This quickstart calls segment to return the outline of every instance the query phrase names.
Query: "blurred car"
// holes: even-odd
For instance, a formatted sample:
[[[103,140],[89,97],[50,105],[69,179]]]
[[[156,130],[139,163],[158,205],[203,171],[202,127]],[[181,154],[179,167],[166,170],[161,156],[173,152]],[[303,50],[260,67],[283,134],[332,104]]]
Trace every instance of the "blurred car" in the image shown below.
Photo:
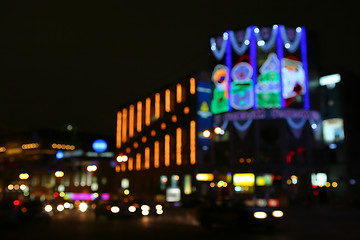
[[[197,216],[199,221],[202,226],[207,227],[211,227],[215,225],[230,226],[228,227],[235,226],[244,230],[250,229],[253,227],[258,226],[265,227],[265,229],[270,230],[274,229],[276,226],[282,219],[284,215],[283,210],[277,208],[266,206],[250,206],[240,201],[237,202],[229,200],[220,203],[208,202],[198,208],[198,212]]]
[[[96,218],[103,217],[110,218],[108,219],[131,217],[136,216],[136,209],[132,208],[130,208],[130,204],[122,201],[109,200],[111,201],[101,201],[97,202],[95,210],[95,214]]]
[[[38,200],[33,200],[25,202],[19,206],[18,216],[20,220],[24,221],[41,220],[46,221],[50,220],[50,216],[48,212],[45,211],[45,208],[44,203]]]
[[[18,213],[19,205],[21,204],[20,201],[16,200],[5,200],[1,202],[0,203],[0,228],[10,226],[16,224],[18,221]]]
[[[164,210],[163,211],[163,207],[161,204],[154,201],[149,200],[145,199],[138,199],[133,201],[132,206],[135,206],[139,212],[143,216],[158,216],[163,214]]]

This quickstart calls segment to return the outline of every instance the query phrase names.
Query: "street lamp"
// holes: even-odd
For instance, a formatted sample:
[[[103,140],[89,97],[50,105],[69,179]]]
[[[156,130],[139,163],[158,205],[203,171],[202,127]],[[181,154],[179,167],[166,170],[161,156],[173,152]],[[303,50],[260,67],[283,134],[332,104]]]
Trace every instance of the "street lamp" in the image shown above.
[[[64,172],[62,171],[56,171],[54,175],[55,175],[56,178],[62,178],[64,176]]]
[[[88,165],[87,167],[87,171],[90,172],[95,172],[97,170],[97,166],[95,165]]]
[[[22,173],[19,175],[19,179],[23,180],[27,180],[29,178],[29,174],[27,173]]]
[[[120,154],[121,155],[117,156],[116,160],[118,161],[116,162],[122,163],[120,162],[125,162],[129,159],[128,158],[126,155]]]

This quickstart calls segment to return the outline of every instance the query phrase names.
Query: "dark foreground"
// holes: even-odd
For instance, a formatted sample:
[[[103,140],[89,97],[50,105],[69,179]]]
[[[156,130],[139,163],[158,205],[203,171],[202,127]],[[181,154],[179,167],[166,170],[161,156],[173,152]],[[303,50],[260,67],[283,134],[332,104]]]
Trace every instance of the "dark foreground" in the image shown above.
[[[310,239],[325,239],[329,240],[336,239],[341,240],[356,239],[360,239],[360,209],[352,209],[304,208],[300,209],[289,209],[283,221],[275,230],[271,231],[260,228],[254,228],[246,231],[240,228],[234,227],[228,228],[221,226],[215,226],[210,229],[206,229],[200,226],[195,217],[195,209],[175,209],[169,210],[159,217],[145,217],[138,219],[120,219],[110,220],[102,218],[96,220],[92,212],[84,213],[65,213],[55,216],[48,222],[28,222],[10,227],[0,229],[0,240],[14,239],[18,240],[45,239],[62,239],[66,240],[79,239],[99,239],[103,240],[108,239],[219,239],[257,239],[261,240]]]

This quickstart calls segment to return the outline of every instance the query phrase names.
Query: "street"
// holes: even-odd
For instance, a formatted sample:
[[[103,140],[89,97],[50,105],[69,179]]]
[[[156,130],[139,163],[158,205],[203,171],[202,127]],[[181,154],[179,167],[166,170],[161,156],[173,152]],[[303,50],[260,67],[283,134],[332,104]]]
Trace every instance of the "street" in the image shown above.
[[[1,230],[0,239],[15,239],[19,240],[40,239],[150,239],[228,239],[232,238],[241,239],[275,240],[292,239],[342,239],[340,240],[360,239],[359,224],[360,209],[348,210],[335,209],[331,210],[324,208],[302,208],[300,209],[291,209],[287,211],[283,221],[274,231],[266,231],[265,229],[255,228],[248,231],[238,230],[240,229],[216,226],[210,229],[206,229],[200,226],[194,217],[196,209],[171,209],[163,215],[159,217],[145,217],[137,219],[117,219],[109,220],[104,218],[96,219],[92,212],[84,213],[64,213],[60,215],[55,215],[50,222],[33,222],[23,223],[20,225]]]

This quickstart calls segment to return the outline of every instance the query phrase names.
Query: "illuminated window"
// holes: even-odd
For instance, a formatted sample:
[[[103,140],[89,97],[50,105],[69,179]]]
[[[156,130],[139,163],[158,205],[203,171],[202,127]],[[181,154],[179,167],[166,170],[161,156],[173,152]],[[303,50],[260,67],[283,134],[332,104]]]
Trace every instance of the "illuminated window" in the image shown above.
[[[136,150],[138,148],[138,144],[139,143],[135,142],[134,141],[133,146]]]
[[[151,148],[147,147],[145,149],[145,157],[144,155],[145,159],[145,169],[149,169],[150,167],[150,149]]]
[[[182,163],[182,130],[181,128],[177,128],[176,131],[176,163],[177,165],[181,165]]]
[[[130,154],[129,153],[131,152],[131,148],[129,147],[126,148],[126,153]]]
[[[192,178],[190,174],[186,174],[184,177],[184,182],[183,180],[184,188],[184,193],[187,195],[191,194],[192,190],[192,186],[191,179]]]
[[[133,159],[134,158],[130,157],[128,159],[128,170],[131,171],[133,170]]]
[[[190,124],[190,162],[192,165],[196,163],[196,125],[195,121],[191,121]]]
[[[154,167],[157,168],[159,167],[159,143],[160,142],[156,141],[154,143]]]
[[[190,110],[189,107],[185,107],[184,110],[184,114],[188,114]]]
[[[149,98],[147,98],[146,101],[145,117],[145,122],[146,126],[149,126],[150,125],[151,113],[151,99]]]
[[[160,93],[156,93],[155,96],[155,118],[158,119],[160,118]]]
[[[191,94],[195,94],[196,90],[195,78],[190,78],[190,92]]]
[[[165,135],[164,152],[164,158],[165,166],[169,166],[170,164],[170,137],[167,133],[167,135]]]
[[[172,122],[175,122],[173,123],[177,122],[177,117],[178,116],[174,115],[172,117]]]
[[[115,168],[116,173],[117,172],[120,172],[121,170],[120,166],[118,164]]]
[[[147,139],[147,137],[145,136],[142,137],[142,142],[145,143],[146,143]]]
[[[171,110],[171,93],[169,89],[166,89],[165,92],[165,110],[166,112],[170,112]]]
[[[164,130],[166,129],[166,123],[161,123],[161,129]]]
[[[134,105],[130,105],[129,108],[129,137],[133,137],[134,135]]]
[[[141,132],[142,128],[142,103],[140,100],[137,104],[137,131],[140,132]]]
[[[122,131],[122,142],[126,142],[127,138],[127,110],[128,109],[124,108],[122,113],[123,115],[123,119],[122,124],[123,122]]]
[[[121,171],[124,172],[126,171],[126,163],[122,162],[124,163],[121,163],[120,167],[121,165]]]
[[[119,148],[121,147],[121,131],[122,119],[122,115],[120,111],[118,111],[117,116],[117,127],[116,142],[116,147]]]
[[[176,92],[177,90],[176,95],[176,99],[177,103],[181,103],[182,101],[182,87],[180,83],[176,85],[178,86],[177,87],[176,90],[177,88]]]
[[[141,170],[141,155],[142,154],[138,153],[136,155],[136,170],[139,170],[137,171]]]
[[[151,131],[151,136],[154,137],[156,135],[156,131],[154,130]]]

